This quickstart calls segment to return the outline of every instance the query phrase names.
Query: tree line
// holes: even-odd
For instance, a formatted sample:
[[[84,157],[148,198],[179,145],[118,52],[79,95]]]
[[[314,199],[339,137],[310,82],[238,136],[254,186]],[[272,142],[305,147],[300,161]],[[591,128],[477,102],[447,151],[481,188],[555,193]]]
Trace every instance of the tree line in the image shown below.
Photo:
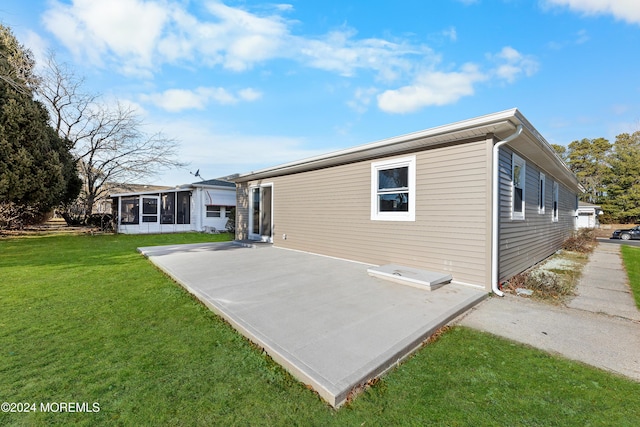
[[[49,53],[45,61],[38,67],[31,51],[19,43],[9,27],[0,24],[0,228],[18,228],[39,221],[55,207],[69,224],[87,224],[97,200],[108,195],[112,184],[124,185],[137,183],[167,168],[183,166],[177,159],[178,142],[158,132],[145,133],[144,124],[134,109],[118,101],[106,102],[101,95],[85,91],[83,78],[79,77],[67,65],[58,63],[54,53]]]
[[[640,130],[631,134],[625,133],[617,135],[613,143],[604,138],[575,140],[566,146],[552,145],[556,152],[565,162],[570,169],[576,176],[585,189],[584,193],[580,195],[580,200],[589,203],[600,205],[605,213],[599,217],[602,223],[636,223],[640,221]]]

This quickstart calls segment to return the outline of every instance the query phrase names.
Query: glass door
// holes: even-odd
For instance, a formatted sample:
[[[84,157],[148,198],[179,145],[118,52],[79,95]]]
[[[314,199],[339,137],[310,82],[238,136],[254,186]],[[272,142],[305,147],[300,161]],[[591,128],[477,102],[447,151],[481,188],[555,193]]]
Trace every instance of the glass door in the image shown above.
[[[142,197],[142,223],[158,223],[159,219],[159,197]]]
[[[251,188],[250,203],[250,212],[249,237],[253,240],[258,240],[272,242],[272,186],[264,186]]]

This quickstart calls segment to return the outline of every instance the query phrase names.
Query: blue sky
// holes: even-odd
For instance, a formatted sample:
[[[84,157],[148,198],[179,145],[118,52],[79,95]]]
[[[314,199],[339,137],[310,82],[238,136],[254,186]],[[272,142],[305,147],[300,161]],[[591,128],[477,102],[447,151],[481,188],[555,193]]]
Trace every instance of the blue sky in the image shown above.
[[[501,0],[291,1],[280,3],[258,1],[120,0],[3,0],[0,4],[0,22],[12,28],[18,39],[40,59],[49,49],[86,79],[86,90],[103,94],[105,101],[119,100],[137,108],[149,133],[161,132],[180,141],[181,160],[190,166],[155,176],[149,182],[171,185],[197,181],[190,173],[198,170],[205,179],[249,171],[515,107],[519,108],[549,142],[565,145],[576,139],[606,137],[613,141],[616,134],[640,130],[640,0]]]

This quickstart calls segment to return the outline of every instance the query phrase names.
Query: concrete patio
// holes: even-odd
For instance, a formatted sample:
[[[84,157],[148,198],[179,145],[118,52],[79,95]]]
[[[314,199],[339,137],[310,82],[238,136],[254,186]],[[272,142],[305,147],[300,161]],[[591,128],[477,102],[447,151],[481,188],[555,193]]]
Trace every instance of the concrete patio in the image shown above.
[[[277,248],[267,245],[248,247],[229,242],[140,248],[139,251],[249,339],[265,349],[269,355],[297,378],[317,391],[322,398],[335,407],[342,405],[353,390],[385,372],[407,356],[439,328],[486,297],[486,292],[480,289],[452,283],[431,292],[369,276],[367,272],[369,265]]]

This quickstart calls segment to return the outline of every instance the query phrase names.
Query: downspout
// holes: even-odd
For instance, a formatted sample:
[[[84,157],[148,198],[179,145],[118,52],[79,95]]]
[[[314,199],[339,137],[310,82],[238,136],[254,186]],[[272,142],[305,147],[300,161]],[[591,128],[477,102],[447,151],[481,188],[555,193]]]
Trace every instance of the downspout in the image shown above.
[[[503,145],[517,138],[521,133],[523,128],[522,124],[518,124],[516,131],[511,135],[495,144],[493,147],[492,160],[493,164],[492,167],[492,199],[493,203],[492,216],[491,268],[491,282],[492,292],[501,297],[505,295],[499,288],[498,268],[499,242],[499,227],[500,205],[499,190],[500,186],[499,177],[499,148]]]

